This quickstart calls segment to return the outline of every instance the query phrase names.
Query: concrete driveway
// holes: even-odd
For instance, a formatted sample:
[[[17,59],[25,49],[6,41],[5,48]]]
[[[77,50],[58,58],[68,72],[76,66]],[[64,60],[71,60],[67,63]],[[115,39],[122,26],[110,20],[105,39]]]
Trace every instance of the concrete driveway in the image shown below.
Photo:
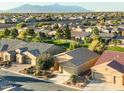
[[[85,91],[124,91],[124,87],[123,86],[119,86],[109,83],[101,82],[103,83],[96,81],[92,81],[82,90]]]
[[[52,72],[57,75],[56,76],[56,77],[50,79],[50,81],[51,81],[58,84],[62,84],[69,79],[70,79],[70,76],[72,75],[68,75],[63,73],[58,73]]]
[[[18,72],[26,68],[28,68],[32,66],[29,64],[12,64],[12,66],[8,68],[7,69],[11,71]]]

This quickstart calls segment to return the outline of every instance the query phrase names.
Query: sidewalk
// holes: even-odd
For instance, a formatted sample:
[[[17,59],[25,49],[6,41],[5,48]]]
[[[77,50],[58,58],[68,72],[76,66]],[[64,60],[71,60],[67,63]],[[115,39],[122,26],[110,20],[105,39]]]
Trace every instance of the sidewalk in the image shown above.
[[[76,89],[79,90],[84,90],[82,89],[81,89],[70,86],[63,84],[63,82],[58,83],[60,82],[55,82],[54,78],[50,80],[47,80],[35,77],[35,76],[28,75],[14,71],[9,70],[4,68],[1,68],[1,70],[13,73],[27,77],[36,79],[41,80],[47,82],[53,83],[56,84],[70,88]],[[62,77],[61,79],[63,79]],[[60,79],[60,81],[61,81],[61,80]]]

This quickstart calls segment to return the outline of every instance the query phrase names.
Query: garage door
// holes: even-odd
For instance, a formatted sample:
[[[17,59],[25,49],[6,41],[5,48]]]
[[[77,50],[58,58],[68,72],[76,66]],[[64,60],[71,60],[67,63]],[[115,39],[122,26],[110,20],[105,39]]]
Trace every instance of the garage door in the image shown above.
[[[28,64],[31,64],[31,59],[27,58],[26,57],[26,62],[24,63]]]
[[[63,69],[63,73],[69,75],[73,75],[77,74],[75,69],[67,67],[62,67]]]

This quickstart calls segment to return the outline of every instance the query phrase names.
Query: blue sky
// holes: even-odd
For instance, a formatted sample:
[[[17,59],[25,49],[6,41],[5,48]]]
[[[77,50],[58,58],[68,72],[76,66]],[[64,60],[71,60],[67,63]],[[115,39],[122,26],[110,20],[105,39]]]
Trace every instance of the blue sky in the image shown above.
[[[80,6],[87,9],[91,10],[100,11],[124,11],[124,2],[117,2],[119,3],[115,2],[98,2],[100,3],[96,2],[91,2],[93,3],[89,2],[82,2],[74,3],[76,2],[70,3],[72,2],[65,2],[67,3],[62,2],[58,3],[57,1],[58,4],[65,5],[75,5]],[[57,3],[55,2],[50,2],[52,3],[48,2],[50,3],[46,2],[48,3],[42,2],[35,2],[37,3],[33,2],[32,3],[30,2],[31,3],[27,2],[0,2],[0,10],[5,10],[20,6],[24,4],[39,5],[48,5]]]

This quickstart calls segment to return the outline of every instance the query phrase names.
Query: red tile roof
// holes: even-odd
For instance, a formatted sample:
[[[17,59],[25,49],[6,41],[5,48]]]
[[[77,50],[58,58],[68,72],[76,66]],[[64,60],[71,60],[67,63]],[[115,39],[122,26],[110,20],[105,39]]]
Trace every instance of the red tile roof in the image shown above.
[[[119,63],[123,65],[124,65],[124,52],[110,51],[106,50],[108,51],[104,51],[103,53],[97,61],[95,65],[98,65],[112,60],[115,60]]]

